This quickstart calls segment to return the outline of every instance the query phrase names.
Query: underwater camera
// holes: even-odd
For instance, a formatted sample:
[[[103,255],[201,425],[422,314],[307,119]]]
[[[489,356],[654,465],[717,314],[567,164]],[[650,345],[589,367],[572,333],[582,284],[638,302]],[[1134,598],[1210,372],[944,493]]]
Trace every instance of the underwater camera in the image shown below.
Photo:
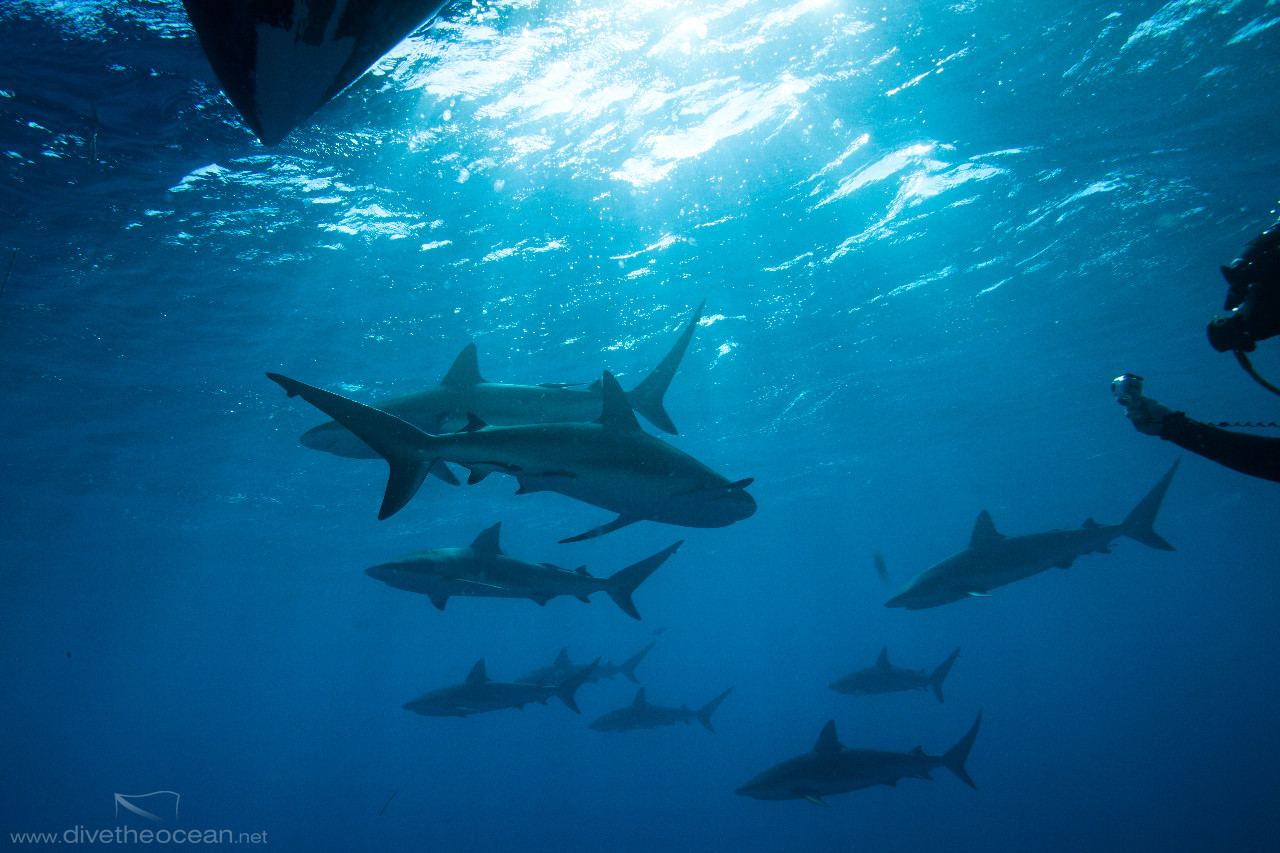
[[[1142,396],[1143,378],[1134,374],[1126,373],[1114,379],[1111,386],[1113,393],[1120,404],[1130,408]]]

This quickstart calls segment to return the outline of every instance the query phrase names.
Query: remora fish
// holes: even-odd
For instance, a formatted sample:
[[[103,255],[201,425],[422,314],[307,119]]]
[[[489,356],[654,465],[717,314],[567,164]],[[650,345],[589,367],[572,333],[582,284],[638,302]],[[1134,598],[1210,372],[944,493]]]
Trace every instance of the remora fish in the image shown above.
[[[832,683],[829,688],[842,694],[861,695],[932,689],[939,702],[944,702],[942,684],[960,652],[959,647],[929,675],[923,670],[913,670],[894,666],[889,662],[886,646],[872,667],[856,671]]]
[[[711,732],[715,731],[711,723],[711,716],[733,688],[728,689],[695,712],[684,705],[677,708],[654,705],[647,702],[645,695],[645,687],[640,687],[631,705],[609,712],[589,724],[589,728],[600,731],[620,733],[640,729],[649,729],[697,720]]]
[[[430,691],[407,703],[402,707],[420,715],[433,716],[461,716],[511,708],[523,709],[525,705],[535,702],[545,705],[553,695],[558,698],[575,713],[580,713],[573,694],[587,681],[596,662],[580,667],[571,675],[556,684],[546,685],[493,681],[486,676],[484,659],[480,659],[474,666],[464,682]]]
[[[484,531],[467,548],[443,548],[410,554],[365,570],[366,574],[395,588],[425,594],[438,609],[444,610],[449,597],[453,595],[487,597],[527,598],[540,605],[557,596],[571,595],[588,604],[590,594],[601,591],[607,592],[624,612],[637,620],[641,618],[631,598],[636,588],[684,543],[679,541],[665,549],[606,578],[595,577],[587,573],[585,565],[571,571],[546,563],[532,563],[509,556],[499,547],[500,521]]]
[[[560,652],[552,664],[535,670],[516,679],[517,683],[550,684],[558,682],[578,666],[571,662],[566,647]],[[614,678],[618,675],[623,675],[634,683],[638,683],[635,671],[639,664],[655,644],[651,643],[619,665],[609,663],[597,664],[587,683],[591,683]]]
[[[584,390],[561,384],[524,385],[487,382],[480,374],[475,344],[466,345],[438,386],[408,395],[379,402],[376,407],[433,434],[449,433],[465,427],[472,415],[495,427],[543,423],[588,422],[599,417],[602,406],[602,388],[599,380]],[[678,431],[663,406],[663,397],[690,343],[705,304],[703,300],[673,347],[659,365],[626,395],[631,407],[660,429],[673,435]],[[379,458],[377,453],[340,424],[330,420],[301,435],[302,445],[349,458]]]
[[[982,716],[980,711],[969,732],[941,756],[927,755],[920,746],[907,753],[847,748],[839,742],[834,720],[828,722],[823,729],[813,750],[782,762],[761,773],[736,790],[737,794],[764,800],[804,799],[816,805],[827,806],[824,796],[850,792],[882,784],[893,786],[902,778],[932,779],[931,772],[938,767],[945,767],[975,791],[976,785],[966,771],[965,764],[979,728]]]
[[[1176,460],[1167,473],[1119,525],[1099,525],[1090,517],[1081,527],[1012,537],[997,532],[989,513],[985,510],[979,515],[967,548],[947,558],[913,578],[902,591],[886,602],[885,606],[921,609],[939,606],[971,596],[983,596],[993,589],[1053,568],[1069,568],[1077,557],[1092,553],[1110,553],[1109,547],[1116,538],[1126,536],[1153,548],[1169,551],[1176,550],[1153,530],[1153,523],[1178,465]]]
[[[681,451],[642,431],[617,381],[606,371],[603,376],[602,414],[597,422],[491,427],[474,418],[468,430],[446,435],[431,435],[390,414],[278,374],[266,374],[292,396],[300,396],[355,433],[389,462],[390,474],[378,518],[385,519],[403,507],[418,490],[427,473],[437,461],[452,462],[470,470],[468,483],[475,484],[494,471],[517,477],[521,493],[550,490],[617,513],[615,520],[560,542],[572,542],[603,535],[643,519],[691,527],[723,527],[753,515],[757,506],[745,489],[753,481],[749,478],[732,482]]]

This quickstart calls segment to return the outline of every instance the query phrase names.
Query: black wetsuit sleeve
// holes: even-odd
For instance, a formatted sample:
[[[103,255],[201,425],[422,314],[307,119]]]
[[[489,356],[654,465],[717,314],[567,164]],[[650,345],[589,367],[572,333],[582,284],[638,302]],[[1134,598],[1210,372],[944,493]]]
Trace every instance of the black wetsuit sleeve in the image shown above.
[[[1183,412],[1175,412],[1164,419],[1160,434],[1161,438],[1227,467],[1252,476],[1280,482],[1280,439],[1230,431],[1198,422],[1189,418]]]

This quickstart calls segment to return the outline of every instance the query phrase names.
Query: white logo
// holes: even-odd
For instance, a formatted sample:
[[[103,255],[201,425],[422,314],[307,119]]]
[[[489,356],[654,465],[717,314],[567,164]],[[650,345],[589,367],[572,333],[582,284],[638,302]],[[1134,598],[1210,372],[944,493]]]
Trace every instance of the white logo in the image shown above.
[[[121,808],[141,817],[157,822],[177,821],[179,794],[171,791],[157,791],[146,794],[136,795],[114,794],[116,819],[118,820]]]

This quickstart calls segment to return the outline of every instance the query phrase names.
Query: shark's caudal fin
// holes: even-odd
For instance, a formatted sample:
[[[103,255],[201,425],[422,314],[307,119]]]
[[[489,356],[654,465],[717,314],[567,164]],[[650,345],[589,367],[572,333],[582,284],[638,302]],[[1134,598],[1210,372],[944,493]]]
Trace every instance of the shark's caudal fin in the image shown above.
[[[655,643],[651,643],[634,655],[618,667],[618,671],[634,683],[639,683],[635,673],[637,667],[650,650],[654,647]]]
[[[574,696],[577,690],[587,681],[601,659],[597,658],[596,660],[579,668],[576,672],[568,677],[557,686],[555,694],[568,708],[576,713],[581,713]]]
[[[391,468],[378,518],[383,520],[401,509],[416,493],[436,459],[428,450],[436,438],[400,418],[341,396],[274,373],[266,373],[267,377],[283,387],[290,397],[299,396],[348,429],[385,459]]]
[[[977,791],[976,785],[965,769],[965,763],[976,737],[982,718],[982,711],[980,710],[970,730],[951,748],[942,757],[942,764],[967,785]]]
[[[656,368],[627,395],[632,407],[658,428],[670,434],[678,434],[677,429],[663,406],[663,397],[691,341],[705,305],[705,298],[697,309],[676,343]]]
[[[928,687],[933,690],[939,702],[945,702],[942,687],[943,682],[952,667],[960,652],[960,648],[956,648],[948,658],[937,667],[930,677]]]
[[[714,712],[727,696],[731,693],[733,688],[731,687],[699,709],[695,714],[696,718],[710,731],[714,733],[715,731],[711,723],[711,717]]]
[[[617,572],[606,580],[605,590],[623,611],[636,620],[641,619],[631,597],[637,587],[645,580],[683,544],[682,539],[662,551]]]
[[[1121,524],[1122,534],[1153,548],[1172,552],[1175,548],[1154,531],[1153,525],[1159,509],[1179,464],[1179,458],[1156,485],[1129,514]]]

